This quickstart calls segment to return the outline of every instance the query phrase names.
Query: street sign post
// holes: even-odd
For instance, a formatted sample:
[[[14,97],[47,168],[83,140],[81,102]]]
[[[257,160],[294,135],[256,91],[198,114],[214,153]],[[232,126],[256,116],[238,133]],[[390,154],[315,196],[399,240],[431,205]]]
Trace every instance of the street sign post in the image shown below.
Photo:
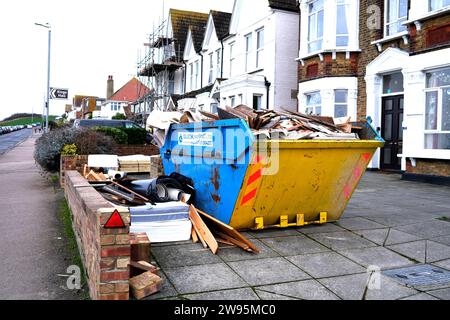
[[[68,98],[68,89],[54,88],[50,88],[50,99],[67,100]]]

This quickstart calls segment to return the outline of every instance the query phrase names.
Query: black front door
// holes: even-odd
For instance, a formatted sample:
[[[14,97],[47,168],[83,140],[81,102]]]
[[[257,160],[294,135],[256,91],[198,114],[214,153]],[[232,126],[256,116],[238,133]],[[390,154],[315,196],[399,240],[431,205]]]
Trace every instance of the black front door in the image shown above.
[[[403,107],[404,99],[403,95],[384,97],[382,101],[382,123],[381,132],[382,136],[386,141],[384,148],[381,151],[381,169],[394,170],[401,170],[401,159],[397,155],[402,153],[403,145],[403,132],[402,128],[403,116]]]

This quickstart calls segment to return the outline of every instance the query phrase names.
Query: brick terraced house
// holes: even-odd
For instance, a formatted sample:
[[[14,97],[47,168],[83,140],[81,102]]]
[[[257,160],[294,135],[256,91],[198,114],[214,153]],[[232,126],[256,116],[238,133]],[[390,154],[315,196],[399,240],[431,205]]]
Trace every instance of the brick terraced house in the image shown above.
[[[404,178],[434,179],[449,182],[450,175],[450,0],[299,0],[299,6],[301,14],[300,33],[300,47],[298,60],[299,95],[299,111],[337,117],[349,116],[354,120],[370,116],[386,141],[386,146],[374,156],[370,166],[377,169],[404,171]]]

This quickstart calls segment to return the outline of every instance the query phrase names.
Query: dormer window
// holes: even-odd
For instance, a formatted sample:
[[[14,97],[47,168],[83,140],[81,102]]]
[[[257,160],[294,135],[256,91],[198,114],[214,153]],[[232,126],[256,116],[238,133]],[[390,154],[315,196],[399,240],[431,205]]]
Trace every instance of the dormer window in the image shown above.
[[[401,24],[407,20],[408,10],[408,0],[386,0],[385,5],[385,36],[391,36],[397,34],[401,32],[406,31],[406,25]]]

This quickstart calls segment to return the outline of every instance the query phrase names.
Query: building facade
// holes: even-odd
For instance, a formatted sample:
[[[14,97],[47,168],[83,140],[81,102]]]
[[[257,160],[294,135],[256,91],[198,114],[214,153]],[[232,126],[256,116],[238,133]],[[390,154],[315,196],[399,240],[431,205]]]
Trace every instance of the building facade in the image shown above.
[[[405,177],[423,176],[450,176],[450,4],[448,0],[306,0],[300,2],[301,22],[298,76],[299,80],[299,111],[337,117],[349,116],[354,120],[370,116],[386,142],[385,147],[375,155],[370,165],[373,169],[402,170]]]

